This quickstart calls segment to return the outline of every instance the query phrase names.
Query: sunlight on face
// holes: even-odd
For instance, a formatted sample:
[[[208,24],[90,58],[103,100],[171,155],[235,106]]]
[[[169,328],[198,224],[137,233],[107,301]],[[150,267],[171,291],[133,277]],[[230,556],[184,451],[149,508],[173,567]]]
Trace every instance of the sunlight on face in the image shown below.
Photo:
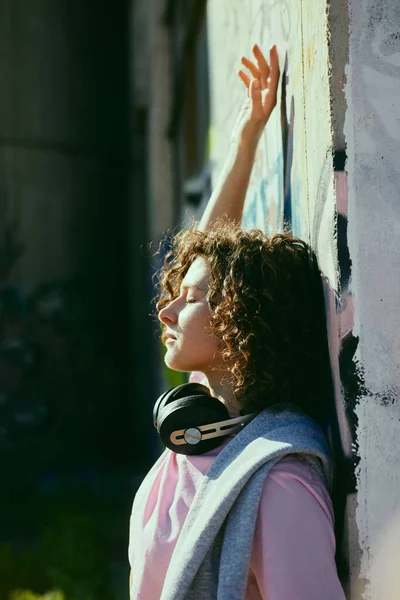
[[[159,312],[159,319],[166,327],[167,332],[170,336],[166,341],[166,349],[165,362],[169,368],[179,371],[199,371],[206,373],[220,362],[220,354],[218,348],[218,340],[210,331],[210,308],[207,300],[207,296],[210,278],[210,270],[208,262],[204,257],[197,257],[188,270],[181,285],[179,296]]]

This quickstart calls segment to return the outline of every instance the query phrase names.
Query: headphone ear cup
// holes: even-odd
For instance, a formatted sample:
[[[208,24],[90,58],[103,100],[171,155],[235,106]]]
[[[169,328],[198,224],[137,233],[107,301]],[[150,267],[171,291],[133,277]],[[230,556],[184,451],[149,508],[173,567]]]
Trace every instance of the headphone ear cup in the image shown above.
[[[208,389],[206,386],[196,383],[187,383],[170,389],[162,394],[155,403],[153,410],[153,423],[157,430],[159,430],[158,423],[158,416],[162,409],[168,404],[173,401],[195,395],[202,395],[211,397]]]
[[[163,393],[158,399],[155,404],[153,408],[153,423],[156,429],[158,430],[158,417],[160,410],[161,405],[165,403],[163,402],[166,397],[172,390],[168,390],[168,391]]]
[[[164,445],[175,452],[188,455],[202,454],[209,451],[218,446],[223,442],[223,438],[214,438],[201,441],[197,445],[185,444],[176,445],[171,441],[170,436],[174,431],[208,424],[229,419],[229,413],[224,404],[217,399],[210,396],[207,388],[198,384],[184,384],[194,386],[188,390],[192,391],[195,386],[199,393],[195,394],[187,395],[188,389],[184,390],[178,390],[175,396],[172,389],[169,393],[163,395],[163,399],[158,406],[157,427],[160,437]],[[175,400],[176,395],[181,397],[181,393],[186,395]]]

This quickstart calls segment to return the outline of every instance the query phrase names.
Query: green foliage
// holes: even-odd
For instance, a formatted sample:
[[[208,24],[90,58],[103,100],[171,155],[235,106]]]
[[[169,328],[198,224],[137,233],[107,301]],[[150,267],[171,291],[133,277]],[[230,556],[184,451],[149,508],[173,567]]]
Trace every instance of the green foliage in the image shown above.
[[[69,600],[86,600],[92,596],[99,598],[104,597],[103,589],[105,585],[104,577],[107,570],[107,561],[96,523],[92,517],[85,515],[63,514],[57,516],[53,522],[44,529],[42,541],[42,551],[46,559],[46,573],[51,586],[56,586],[63,590]]]
[[[105,546],[94,518],[88,515],[62,513],[53,516],[43,530],[40,542],[16,551],[8,544],[0,544],[0,600],[92,600],[111,600],[111,593],[107,590],[108,564]],[[41,596],[27,590],[52,590]]]
[[[9,590],[18,585],[18,571],[14,553],[9,545],[2,543],[4,544],[0,544],[0,600],[3,600]]]
[[[64,595],[62,591],[58,590],[53,590],[48,592],[43,595],[38,595],[28,590],[17,590],[12,592],[11,592],[9,596],[9,600],[67,600]]]
[[[185,373],[178,372],[171,369],[167,367],[164,361],[162,361],[162,367],[165,379],[169,388],[175,387],[184,383],[187,381],[187,377]],[[166,349],[165,345],[161,344],[161,353],[164,358],[167,349]]]

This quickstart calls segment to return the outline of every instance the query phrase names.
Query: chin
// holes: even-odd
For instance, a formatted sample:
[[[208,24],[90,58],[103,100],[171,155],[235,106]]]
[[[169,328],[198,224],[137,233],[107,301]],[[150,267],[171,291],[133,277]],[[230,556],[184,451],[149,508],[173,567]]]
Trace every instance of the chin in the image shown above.
[[[168,368],[174,371],[181,372],[190,372],[195,369],[193,369],[189,366],[177,363],[173,361],[169,361],[165,360],[165,363]]]
[[[184,371],[186,370],[181,363],[181,361],[177,360],[172,357],[168,357],[168,355],[165,355],[164,360],[165,363],[168,368],[173,370],[176,371]]]
[[[201,371],[201,368],[197,364],[193,365],[184,361],[180,361],[179,359],[175,359],[166,355],[164,361],[167,367],[172,370],[179,372],[184,372]]]

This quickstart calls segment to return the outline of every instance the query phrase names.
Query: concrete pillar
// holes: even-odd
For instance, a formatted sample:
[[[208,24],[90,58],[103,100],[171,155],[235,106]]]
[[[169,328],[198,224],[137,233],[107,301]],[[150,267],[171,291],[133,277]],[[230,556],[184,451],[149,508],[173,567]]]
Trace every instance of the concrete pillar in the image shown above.
[[[121,127],[126,114],[124,95],[120,88],[111,93],[123,66],[113,35],[106,35],[114,20],[104,1],[92,6],[91,2],[70,3],[65,0],[34,0],[28,3],[18,0],[4,0],[1,10],[0,35],[0,189],[2,208],[10,219],[19,222],[21,237],[27,247],[16,276],[28,294],[39,282],[69,277],[82,267],[82,261],[92,260],[98,222],[103,212],[102,202],[106,193],[117,197],[116,204],[122,203],[120,160],[126,149],[121,147]]]

